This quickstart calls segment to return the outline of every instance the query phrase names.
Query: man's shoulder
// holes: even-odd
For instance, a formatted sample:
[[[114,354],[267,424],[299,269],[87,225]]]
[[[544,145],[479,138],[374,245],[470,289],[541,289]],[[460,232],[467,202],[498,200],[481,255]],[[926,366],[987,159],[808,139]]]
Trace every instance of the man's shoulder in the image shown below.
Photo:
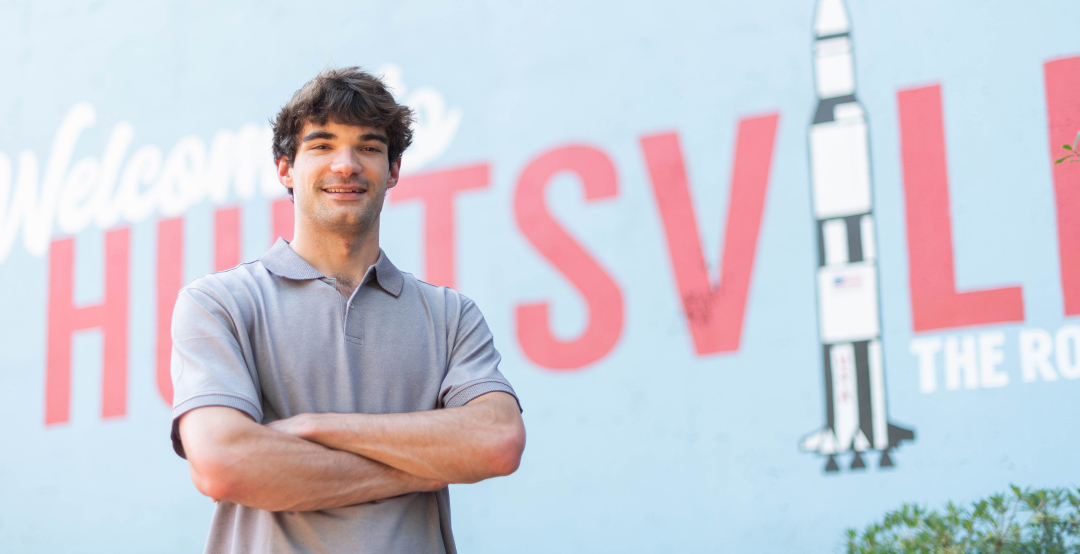
[[[402,271],[401,273],[404,279],[406,291],[412,289],[414,293],[423,297],[428,304],[433,303],[447,307],[447,311],[460,311],[473,304],[473,300],[455,289],[446,286],[436,285],[422,280],[408,272]]]
[[[223,304],[231,304],[234,298],[245,296],[258,295],[266,286],[272,286],[273,276],[263,265],[259,259],[242,263],[230,269],[215,272],[200,277],[183,287],[182,292],[199,294],[211,297]]]
[[[429,312],[429,317],[441,318],[448,331],[462,327],[470,327],[478,323],[484,323],[484,317],[474,300],[462,293],[450,287],[435,285],[419,279],[407,272],[402,272],[405,283],[403,294],[410,293],[420,298],[423,305],[423,309]]]

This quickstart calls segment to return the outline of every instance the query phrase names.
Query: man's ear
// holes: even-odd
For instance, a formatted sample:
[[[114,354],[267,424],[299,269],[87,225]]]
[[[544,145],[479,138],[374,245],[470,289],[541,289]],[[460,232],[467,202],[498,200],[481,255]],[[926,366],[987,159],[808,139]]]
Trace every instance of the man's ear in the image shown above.
[[[292,167],[285,157],[283,156],[276,161],[278,177],[279,177],[279,182],[288,189],[293,189],[294,186],[292,172]]]
[[[401,156],[398,156],[397,159],[389,163],[389,174],[387,180],[387,189],[392,188],[397,184],[399,177],[401,161]]]

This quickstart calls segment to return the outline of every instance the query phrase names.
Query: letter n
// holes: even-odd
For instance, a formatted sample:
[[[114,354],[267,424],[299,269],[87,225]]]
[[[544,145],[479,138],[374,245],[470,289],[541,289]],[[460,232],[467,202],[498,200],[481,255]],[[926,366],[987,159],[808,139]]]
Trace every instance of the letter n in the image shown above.
[[[71,367],[72,335],[77,331],[101,327],[104,336],[103,353],[102,418],[122,417],[126,414],[127,392],[127,358],[130,230],[125,227],[105,233],[105,287],[104,301],[100,304],[81,307],[74,307],[74,239],[69,238],[55,241],[51,244],[47,334],[46,393],[45,413],[46,425],[53,425],[69,421],[71,398]]]
[[[707,272],[678,135],[673,133],[644,136],[641,142],[662,221],[677,285],[697,355],[738,351],[757,243],[765,201],[778,115],[772,115],[743,119],[739,121],[719,283],[717,287],[713,285]]]

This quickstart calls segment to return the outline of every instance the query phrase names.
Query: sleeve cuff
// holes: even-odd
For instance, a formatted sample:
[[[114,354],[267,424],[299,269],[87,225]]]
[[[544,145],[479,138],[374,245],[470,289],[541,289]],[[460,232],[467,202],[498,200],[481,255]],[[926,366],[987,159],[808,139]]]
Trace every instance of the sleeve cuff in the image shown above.
[[[446,399],[444,403],[445,408],[457,407],[462,406],[475,399],[485,394],[492,392],[505,392],[513,396],[518,403],[519,410],[523,411],[521,407],[520,401],[512,387],[507,382],[496,380],[486,380],[467,385],[457,391]]]
[[[221,406],[233,408],[248,414],[257,422],[262,422],[262,413],[260,408],[248,400],[239,397],[223,394],[211,394],[193,397],[178,404],[172,409],[172,422],[171,435],[174,451],[182,458],[187,459],[179,434],[179,419],[186,413],[197,408],[209,406]]]

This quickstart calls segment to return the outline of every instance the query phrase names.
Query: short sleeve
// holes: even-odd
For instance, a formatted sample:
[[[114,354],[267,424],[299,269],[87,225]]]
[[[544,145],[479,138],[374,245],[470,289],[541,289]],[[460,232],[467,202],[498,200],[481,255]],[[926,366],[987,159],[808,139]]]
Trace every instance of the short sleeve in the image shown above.
[[[173,313],[172,333],[171,375],[174,387],[171,434],[174,450],[182,457],[186,457],[179,436],[179,418],[193,409],[208,406],[226,406],[242,411],[258,422],[262,420],[261,402],[258,392],[257,375],[245,360],[242,343],[244,339],[237,331],[235,320],[221,302],[212,295],[197,289],[185,288],[179,293]]]
[[[518,401],[520,410],[520,400],[508,381],[499,370],[501,357],[494,345],[493,337],[480,311],[470,299],[461,296],[461,303],[456,325],[451,334],[452,342],[447,372],[440,389],[440,404],[445,408],[461,406],[486,393],[500,391],[513,395]]]

